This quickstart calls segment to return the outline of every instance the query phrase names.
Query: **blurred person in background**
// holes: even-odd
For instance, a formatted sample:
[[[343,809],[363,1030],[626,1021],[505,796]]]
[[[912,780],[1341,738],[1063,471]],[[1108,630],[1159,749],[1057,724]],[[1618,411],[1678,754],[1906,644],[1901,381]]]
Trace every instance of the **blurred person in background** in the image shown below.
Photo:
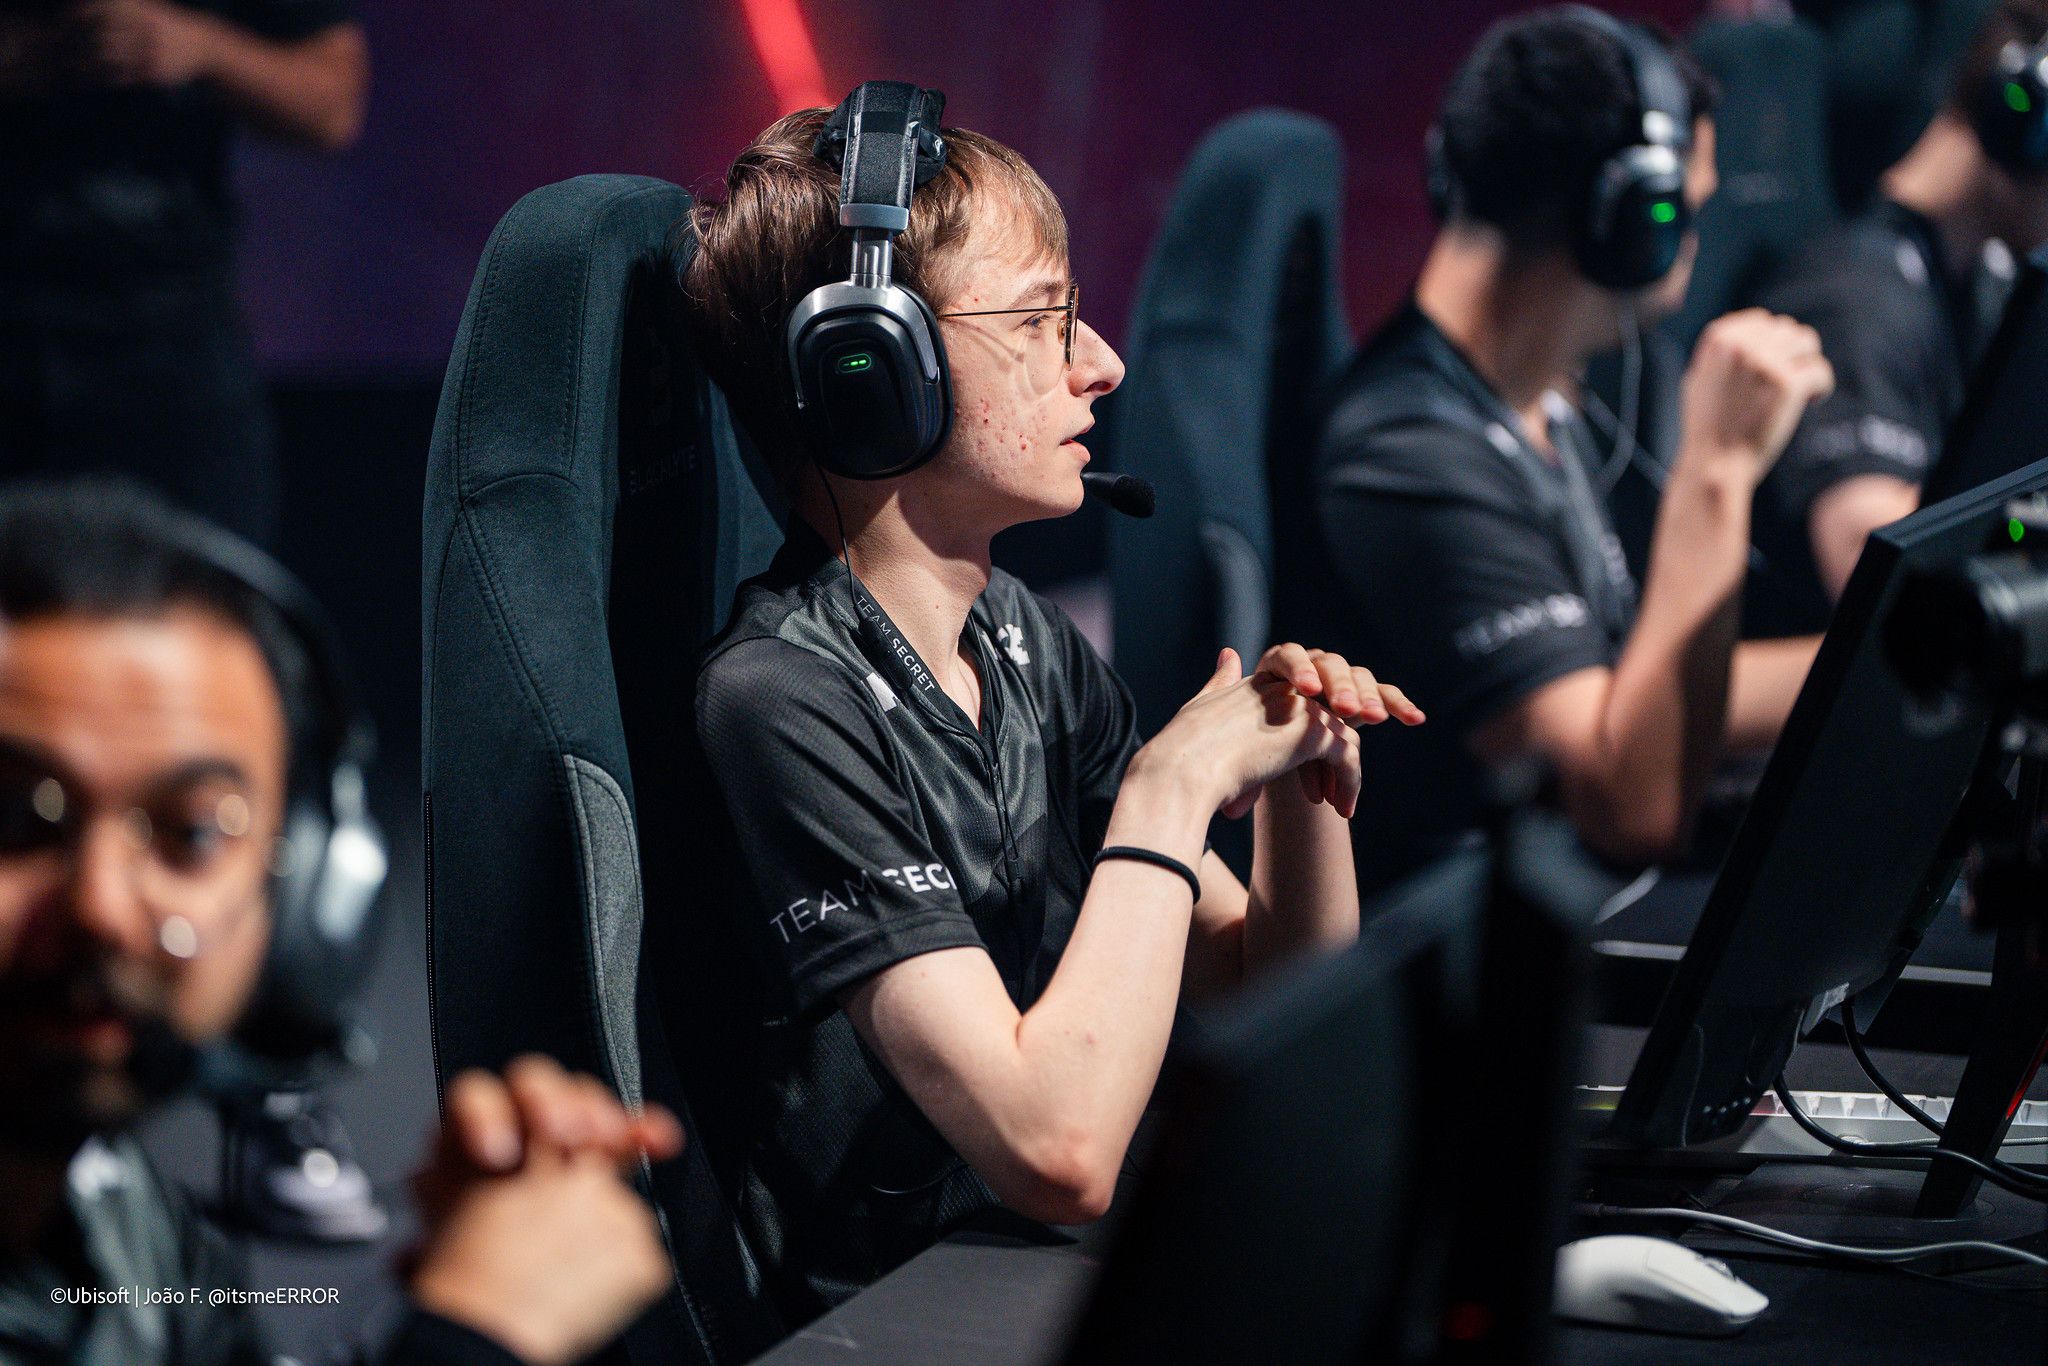
[[[220,557],[218,534],[129,484],[24,484],[0,495],[0,1191],[0,1362],[89,1366],[248,1366],[266,1360],[246,1307],[210,1301],[239,1283],[226,1244],[151,1165],[129,1130],[188,1083],[201,1048],[227,1034],[250,1003],[273,929],[272,901],[303,676],[282,611]],[[409,1281],[414,1308],[387,1356],[395,1363],[566,1363],[602,1345],[671,1281],[651,1213],[620,1177],[621,1163],[673,1156],[682,1136],[666,1111],[630,1115],[596,1083],[527,1057],[499,1077],[471,1071],[449,1085],[445,1132],[418,1187],[425,1234]],[[148,1292],[197,1293],[192,1303],[146,1303]]]
[[[1331,591],[1295,592],[1331,614],[1304,632],[1383,666],[1430,703],[1435,725],[1386,737],[1354,825],[1362,891],[1370,897],[1457,853],[1481,826],[1492,771],[1534,760],[1546,775],[1558,866],[1583,871],[1571,898],[1597,904],[1618,888],[1612,872],[1667,861],[1685,848],[1711,773],[1725,751],[1767,747],[1784,721],[1816,648],[1813,640],[1737,645],[1738,610],[1746,567],[1751,496],[1809,401],[1829,390],[1829,367],[1810,328],[1752,309],[1709,326],[1683,382],[1680,438],[1640,592],[1589,475],[1598,455],[1575,397],[1585,362],[1681,302],[1697,245],[1689,221],[1716,187],[1711,83],[1668,36],[1574,5],[1511,18],[1489,31],[1451,79],[1430,143],[1432,189],[1442,221],[1408,306],[1368,341],[1332,385],[1315,464],[1316,529]]]
[[[1814,327],[1836,372],[1837,389],[1809,412],[1758,495],[1755,539],[1771,570],[1757,582],[1745,626],[1752,634],[1783,635],[1823,629],[1870,532],[1917,509],[1921,482],[1939,454],[1946,429],[1961,407],[1969,372],[1996,327],[2019,255],[2048,242],[2048,117],[2038,65],[2048,50],[2048,2],[2003,0],[1985,19],[1957,68],[1947,101],[1908,152],[1882,174],[1875,203],[1786,262],[1760,290],[1758,303]]]
[[[369,74],[368,45],[345,0],[0,0],[0,284],[0,475],[120,470],[147,480],[187,507],[260,544],[273,544],[280,520],[280,483],[269,413],[235,295],[233,264],[237,214],[230,182],[231,143],[239,126],[292,144],[332,152],[352,145],[362,125]]]

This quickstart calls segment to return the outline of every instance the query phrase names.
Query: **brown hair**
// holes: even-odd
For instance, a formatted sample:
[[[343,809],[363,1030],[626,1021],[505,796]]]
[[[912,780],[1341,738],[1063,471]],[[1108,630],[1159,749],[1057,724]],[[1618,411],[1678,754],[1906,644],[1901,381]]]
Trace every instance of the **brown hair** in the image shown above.
[[[809,291],[849,272],[850,240],[837,222],[839,173],[811,151],[831,110],[809,109],[780,118],[737,158],[725,180],[723,201],[700,200],[690,213],[696,248],[681,277],[691,329],[701,361],[776,474],[787,486],[801,448],[793,405],[784,382],[783,334],[787,317]],[[980,198],[1002,197],[1048,257],[1066,258],[1067,226],[1056,197],[1024,159],[1005,145],[965,129],[948,128],[943,131],[949,148],[944,168],[913,194],[908,229],[895,238],[893,280],[941,310],[957,282],[950,277]]]

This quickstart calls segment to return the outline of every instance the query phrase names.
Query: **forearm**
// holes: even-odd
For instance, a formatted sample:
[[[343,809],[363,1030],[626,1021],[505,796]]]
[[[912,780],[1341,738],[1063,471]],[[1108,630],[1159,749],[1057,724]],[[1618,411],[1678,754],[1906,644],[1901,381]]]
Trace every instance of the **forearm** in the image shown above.
[[[1146,863],[1112,858],[1096,868],[1062,959],[1039,1000],[1020,1017],[1016,1033],[1017,1053],[1028,1082],[1019,1090],[1027,1100],[1020,1126],[1052,1137],[1055,1148],[1068,1147],[1082,1169],[1111,1181],[1156,1081],[1178,1004],[1192,919],[1192,899],[1185,884],[1175,873]],[[1154,849],[1198,869],[1209,809],[1177,785],[1135,775],[1125,780],[1104,843]]]
[[[1864,474],[1850,477],[1828,488],[1815,499],[1809,513],[1809,537],[1817,572],[1831,602],[1840,599],[1870,533],[1912,513],[1919,504],[1918,486],[1887,474]]]
[[[1060,963],[1035,1003],[1020,1015],[986,953],[968,949],[931,952],[891,967],[856,989],[845,1002],[854,1026],[950,1144],[1009,1206],[1030,1217],[1064,1223],[1092,1220],[1107,1206],[1124,1153],[1163,1062],[1180,988],[1193,902],[1187,884],[1171,871],[1141,862],[1109,859],[1095,871]],[[1152,849],[1196,866],[1209,808],[1174,784],[1149,780],[1134,761],[1112,814],[1106,841]]]
[[[1730,662],[1738,638],[1740,593],[1747,559],[1752,478],[1734,461],[1689,460],[1682,454],[1659,511],[1650,567],[1635,625],[1614,668],[1596,732],[1595,753],[1583,772],[1566,774],[1567,794],[1599,809],[1587,832],[1612,855],[1640,862],[1660,857],[1684,839],[1722,746],[1728,705]]]
[[[280,41],[263,38],[224,20],[195,16],[210,27],[209,56],[201,75],[253,127],[274,136],[323,150],[338,151],[352,144],[360,132],[367,92],[369,69],[367,44],[358,25],[343,25],[301,40]]]
[[[1242,928],[1244,973],[1250,977],[1303,950],[1339,948],[1357,938],[1359,910],[1350,825],[1330,803],[1310,803],[1292,774],[1266,786],[1254,810],[1254,850],[1249,901]]]
[[[1765,750],[1775,744],[1815,658],[1822,637],[1807,637],[1746,641],[1737,646],[1733,656],[1726,726],[1726,747],[1737,752]]]

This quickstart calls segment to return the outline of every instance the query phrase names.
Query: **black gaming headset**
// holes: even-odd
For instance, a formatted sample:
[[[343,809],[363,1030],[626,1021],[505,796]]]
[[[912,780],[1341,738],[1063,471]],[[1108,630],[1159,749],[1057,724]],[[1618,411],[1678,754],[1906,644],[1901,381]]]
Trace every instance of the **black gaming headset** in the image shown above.
[[[303,688],[309,714],[287,717],[293,723],[286,804],[280,839],[271,859],[272,934],[258,987],[234,1034],[239,1043],[256,1055],[294,1062],[341,1047],[348,1027],[347,1009],[372,964],[377,927],[370,914],[388,868],[386,845],[366,803],[365,772],[375,750],[374,730],[353,689],[333,625],[307,590],[275,560],[240,539],[191,518],[180,518],[179,546],[265,603],[302,651],[309,676]]]
[[[1684,192],[1687,159],[1692,139],[1692,115],[1684,81],[1665,49],[1644,30],[1585,5],[1568,5],[1564,12],[1617,45],[1629,62],[1640,115],[1639,137],[1610,154],[1596,171],[1577,219],[1572,242],[1576,264],[1588,279],[1609,289],[1641,289],[1662,279],[1675,264],[1693,217]],[[1450,217],[1459,203],[1458,181],[1439,125],[1431,127],[1427,144],[1429,193],[1440,217]]]
[[[1987,156],[2003,168],[2026,177],[2048,173],[2048,39],[2032,45],[2015,40],[2004,45],[1986,79],[1969,100],[1968,115]]]
[[[784,326],[787,369],[795,410],[816,462],[828,472],[855,479],[885,479],[915,470],[938,453],[954,418],[946,353],[932,309],[917,294],[892,283],[893,240],[908,227],[911,194],[941,170],[948,150],[939,130],[945,95],[906,83],[877,81],[861,84],[837,108],[815,142],[814,153],[841,171],[839,222],[852,236],[850,277],[812,289],[795,307]]]

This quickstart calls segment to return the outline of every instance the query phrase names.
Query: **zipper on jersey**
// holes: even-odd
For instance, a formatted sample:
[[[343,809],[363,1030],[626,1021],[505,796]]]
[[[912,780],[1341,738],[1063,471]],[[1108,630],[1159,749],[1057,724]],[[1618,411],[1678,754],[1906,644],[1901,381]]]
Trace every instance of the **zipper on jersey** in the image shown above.
[[[988,729],[976,728],[975,739],[981,750],[990,776],[991,794],[996,810],[1007,885],[1014,896],[1017,884],[1014,837],[1007,805],[997,736],[990,732],[999,729],[999,719],[991,721],[989,696],[995,685],[989,645],[984,632],[977,626],[974,631],[982,684],[982,720],[991,722]]]

